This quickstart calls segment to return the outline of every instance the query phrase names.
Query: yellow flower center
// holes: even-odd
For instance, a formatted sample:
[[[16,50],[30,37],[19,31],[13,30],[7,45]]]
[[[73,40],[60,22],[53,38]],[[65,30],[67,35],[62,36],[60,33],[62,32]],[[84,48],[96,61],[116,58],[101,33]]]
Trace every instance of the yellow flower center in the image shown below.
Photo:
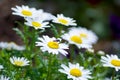
[[[58,49],[59,47],[59,43],[54,41],[50,41],[50,43],[49,41],[47,45],[51,48],[54,49]]]
[[[41,27],[41,24],[38,22],[33,21],[32,24],[34,27]]]
[[[32,14],[33,13],[28,10],[22,10],[22,12],[21,13],[26,16],[31,16]]]
[[[16,61],[18,60],[14,61],[14,64],[18,66],[23,66],[24,62],[22,61]]]
[[[73,42],[80,44],[82,43],[82,40],[80,36],[75,36],[77,35],[73,36],[70,38]]]
[[[83,33],[82,34],[81,32],[80,37],[84,38],[87,38],[87,34]]]
[[[73,76],[78,77],[82,76],[82,72],[78,69],[76,68],[74,68],[70,70],[70,74]]]
[[[114,59],[112,61],[111,59],[111,64],[115,66],[120,67],[120,60]]]
[[[58,19],[58,20],[60,23],[65,25],[68,24],[68,21],[62,18]]]

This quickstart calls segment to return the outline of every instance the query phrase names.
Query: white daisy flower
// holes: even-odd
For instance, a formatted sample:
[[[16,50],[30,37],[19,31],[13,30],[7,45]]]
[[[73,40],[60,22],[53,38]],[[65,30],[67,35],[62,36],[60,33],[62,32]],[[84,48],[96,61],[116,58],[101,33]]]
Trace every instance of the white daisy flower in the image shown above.
[[[19,66],[25,66],[29,65],[30,60],[29,62],[26,58],[22,57],[16,57],[14,56],[10,58],[10,62],[14,65]]]
[[[69,65],[67,66],[63,64],[60,66],[64,69],[59,69],[60,72],[68,75],[67,77],[68,79],[79,80],[87,80],[91,78],[90,74],[92,73],[88,70],[87,69],[83,69],[85,68],[81,66],[80,67],[78,63],[75,64],[69,63]]]
[[[40,37],[37,39],[41,41],[37,42],[36,41],[37,45],[35,46],[40,46],[42,51],[44,51],[42,52],[48,51],[49,53],[56,54],[60,53],[64,55],[68,54],[67,51],[63,50],[66,49],[68,49],[68,45],[67,45],[63,43],[59,43],[59,41],[55,38],[53,37],[51,38],[47,36],[43,36],[41,39]]]
[[[119,59],[117,55],[106,55],[106,57],[104,56],[101,57],[101,61],[103,64],[103,66],[107,67],[111,67],[116,69],[114,70],[118,71],[120,68],[120,57]]]
[[[0,48],[10,50],[14,49],[12,50],[16,50],[20,51],[25,50],[25,46],[20,46],[13,42],[0,42]]]
[[[3,65],[0,65],[0,70],[4,68]]]
[[[43,13],[45,14],[41,14],[42,19],[46,21],[47,20],[51,20],[56,17],[54,16],[50,13],[46,12]]]
[[[112,80],[112,76],[111,78],[107,78],[106,76],[105,80]]]
[[[5,49],[7,48],[8,44],[7,42],[0,42],[0,48]]]
[[[67,17],[66,17],[62,14],[58,14],[57,17],[53,18],[53,22],[61,24],[67,26],[75,26],[78,25],[74,22],[77,22],[71,18]]]
[[[65,34],[61,36],[64,40],[67,40],[69,44],[73,44],[77,46],[79,48],[88,48],[86,49],[91,48],[92,48],[92,45],[88,43],[90,42],[83,40],[80,36],[80,34],[79,36],[77,32],[77,35],[75,31],[74,33],[72,32],[67,32],[69,33],[65,33]]]
[[[90,43],[88,44],[95,44],[97,42],[98,38],[95,33],[90,30],[85,29],[87,28],[77,27],[73,27],[69,29],[70,34],[71,33],[75,33],[79,34],[80,37],[84,40],[88,42]]]
[[[25,46],[20,46],[13,42],[9,42],[7,48],[7,49],[12,50],[10,49],[19,50],[20,51],[25,50]]]
[[[113,80],[112,77],[108,78],[107,77],[103,80]],[[120,79],[116,79],[114,80],[118,80]]]
[[[50,23],[48,22],[44,22],[40,19],[42,18],[37,17],[39,18],[35,17],[33,18],[26,18],[27,23],[26,21],[25,23],[26,25],[34,27],[36,29],[43,29],[47,27],[51,27],[47,25]]]
[[[10,78],[3,75],[1,75],[0,78],[0,80],[10,80]]]
[[[31,17],[36,13],[36,9],[34,8],[30,8],[27,6],[21,5],[23,6],[16,6],[16,8],[11,8],[14,12],[11,14],[18,15],[24,17]]]
[[[44,21],[48,21],[53,19],[54,18],[56,17],[51,14],[52,13],[45,12],[41,9],[39,9],[38,11],[37,9],[35,16],[34,14],[34,18],[40,18],[40,20]]]

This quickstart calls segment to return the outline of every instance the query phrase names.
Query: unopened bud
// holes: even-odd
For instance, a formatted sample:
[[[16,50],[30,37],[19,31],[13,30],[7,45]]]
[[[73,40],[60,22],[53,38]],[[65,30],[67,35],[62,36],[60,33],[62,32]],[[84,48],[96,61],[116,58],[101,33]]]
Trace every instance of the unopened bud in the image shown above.
[[[105,55],[105,52],[101,50],[97,52],[97,54],[103,56],[101,55]]]
[[[94,53],[94,49],[87,49],[87,52],[91,54],[92,53]]]

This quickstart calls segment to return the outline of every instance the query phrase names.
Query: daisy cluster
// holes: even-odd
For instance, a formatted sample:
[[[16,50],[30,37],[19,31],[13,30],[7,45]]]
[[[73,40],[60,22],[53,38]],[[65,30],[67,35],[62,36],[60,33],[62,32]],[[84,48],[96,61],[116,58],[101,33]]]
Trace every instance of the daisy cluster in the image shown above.
[[[27,6],[21,5],[23,6],[17,6],[13,8],[11,8],[13,12],[12,14],[15,15],[23,17],[25,20],[24,25],[27,25],[24,27],[30,27],[37,32],[38,31],[44,30],[45,32],[45,28],[52,28],[52,25],[58,25],[55,29],[56,32],[59,37],[51,37],[48,35],[39,35],[38,33],[37,38],[37,42],[36,39],[33,40],[35,44],[35,46],[35,48],[37,48],[36,46],[39,46],[40,48],[39,52],[44,54],[47,53],[50,55],[55,55],[55,56],[60,54],[65,56],[66,57],[72,54],[73,54],[72,58],[73,57],[75,53],[70,52],[71,48],[70,45],[75,45],[79,51],[81,49],[86,49],[88,52],[93,54],[94,53],[94,49],[92,49],[93,45],[98,41],[98,37],[97,36],[94,32],[83,27],[76,25],[76,20],[72,19],[74,18],[66,17],[62,14],[57,14],[57,16],[52,15],[51,13],[45,12],[45,11],[41,9],[31,8]],[[16,49],[20,51],[25,51],[26,54],[27,50],[28,50],[29,53],[36,53],[38,54],[28,54],[30,55],[24,54],[24,57],[19,57],[13,56],[9,58],[9,62],[14,66],[19,68],[27,66],[31,66],[30,65],[34,67],[35,65],[35,61],[29,60],[27,58],[35,60],[38,60],[34,58],[38,57],[42,57],[36,52],[33,52],[37,49],[33,49],[34,45],[30,42],[29,41],[26,47],[20,46],[18,46],[14,43],[6,43],[2,42],[1,44],[0,42],[0,47],[3,49]],[[94,77],[92,77],[92,72],[94,71],[90,71],[93,69],[86,69],[86,64],[82,65],[81,66],[82,61],[80,62],[69,61],[71,60],[67,61],[67,64],[61,63],[58,70],[61,73],[63,73],[67,75],[67,79],[80,80],[94,80]],[[115,68],[115,69],[117,72],[120,68],[120,60],[118,56],[116,55],[109,55],[103,56],[106,54],[102,51],[99,51],[98,54],[102,56],[100,60],[104,67],[110,67]],[[48,76],[53,74],[51,70],[52,68],[51,66],[54,64],[51,64],[52,60],[53,59],[49,56],[47,57],[44,58],[49,60],[45,62],[48,62],[48,64],[45,64],[40,58],[42,64],[48,65],[47,69],[48,72],[47,78],[44,80],[51,80],[52,78]],[[92,58],[88,56],[86,57],[89,59],[85,60],[85,57],[83,61],[84,63],[86,60],[88,66],[90,65],[89,62],[90,64],[93,60],[93,65],[96,61]],[[60,26],[66,27],[70,26],[69,27],[67,31],[61,30],[62,31],[57,31],[57,27],[61,27]],[[10,79],[8,76],[8,78],[2,75],[0,78],[0,80],[8,80]],[[0,70],[2,70],[4,68],[1,64],[0,66]],[[31,33],[31,31],[27,32],[23,32],[26,33]],[[58,60],[58,63],[54,63],[57,65],[59,62]],[[31,37],[36,37],[35,35]],[[28,45],[32,45],[32,47],[30,46]],[[31,52],[32,50],[34,51],[32,52]],[[76,51],[74,50],[73,50],[74,52]],[[37,67],[38,68],[42,66]],[[75,56],[78,57],[80,56]],[[46,69],[42,69],[45,70],[46,70]],[[96,80],[99,78],[95,79]],[[38,38],[38,34],[39,36]],[[82,55],[81,53],[80,55]],[[55,60],[57,60],[56,58]],[[82,57],[83,59],[83,56]],[[50,58],[52,59],[49,59]],[[57,67],[58,69],[58,66]]]
[[[36,29],[43,29],[51,26],[47,25],[50,23],[47,21],[53,20],[54,23],[59,23],[67,26],[71,25],[76,26],[75,20],[71,19],[73,18],[66,17],[62,14],[58,14],[57,17],[56,17],[49,13],[45,12],[41,9],[38,9],[38,10],[34,8],[30,8],[27,6],[21,5],[23,6],[16,6],[16,8],[12,8],[13,12],[14,10],[13,15],[18,15],[22,17],[24,17],[25,21],[26,20],[25,24],[29,26],[34,27]]]
[[[24,23],[28,26],[34,27],[36,29],[43,29],[47,27],[50,27],[49,23],[50,25],[49,21],[52,21],[54,23],[63,24],[61,25],[68,26],[77,26],[77,24],[75,22],[77,21],[73,20],[73,18],[66,17],[62,14],[57,14],[57,16],[56,17],[49,13],[45,12],[41,9],[37,10],[34,8],[30,8],[27,6],[22,5],[20,8],[20,6],[16,6],[16,8],[12,8],[13,12],[14,10],[13,14],[15,15],[18,15],[22,17],[25,17],[23,18],[27,21]],[[73,27],[71,28],[70,28],[68,33],[63,34],[61,37],[69,42],[69,44],[74,44],[79,48],[92,48],[92,44],[95,44],[97,42],[98,38],[95,33],[90,30],[85,29],[87,28],[77,27]],[[44,37],[44,39],[47,38],[49,40],[47,37]]]

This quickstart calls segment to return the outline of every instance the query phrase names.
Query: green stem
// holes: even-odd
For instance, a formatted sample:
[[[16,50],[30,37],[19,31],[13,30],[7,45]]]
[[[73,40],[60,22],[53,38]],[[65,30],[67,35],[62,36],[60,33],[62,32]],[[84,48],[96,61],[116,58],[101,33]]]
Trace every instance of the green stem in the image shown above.
[[[73,45],[70,45],[70,62],[73,62],[75,54],[75,49]]]
[[[46,80],[51,80],[51,76],[52,78],[51,74],[51,70],[52,58],[52,54],[49,54],[49,58],[48,61],[49,59],[48,63],[48,67],[47,78]]]
[[[37,35],[35,30],[34,29],[30,32],[31,34],[31,38],[30,36],[31,40],[32,41],[28,41],[30,42],[30,47],[31,51],[34,50],[35,44],[36,39],[37,41],[36,37]]]
[[[113,80],[115,80],[115,70],[113,70],[112,79]]]
[[[51,29],[54,33],[55,37],[58,38],[59,36],[58,32],[56,28],[53,24],[50,24],[52,28]]]

